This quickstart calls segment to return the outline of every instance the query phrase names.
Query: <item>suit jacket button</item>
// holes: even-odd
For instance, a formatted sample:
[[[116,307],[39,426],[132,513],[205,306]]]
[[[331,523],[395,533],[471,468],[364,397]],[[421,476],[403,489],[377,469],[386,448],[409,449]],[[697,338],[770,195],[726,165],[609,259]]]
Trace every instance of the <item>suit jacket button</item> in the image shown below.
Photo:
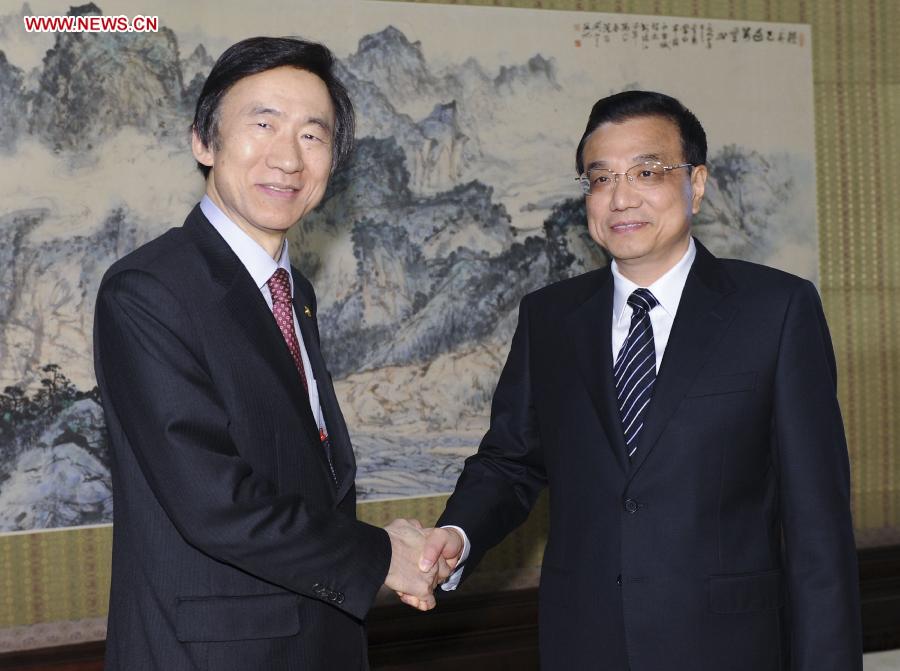
[[[622,577],[620,573],[616,578],[616,583],[619,587],[620,586],[622,585]]]
[[[339,604],[343,603],[345,599],[345,595],[342,593],[338,592],[336,596],[335,601],[338,605]]]
[[[639,506],[637,502],[633,499],[630,498],[625,500],[624,507],[626,511],[632,514],[637,512]]]

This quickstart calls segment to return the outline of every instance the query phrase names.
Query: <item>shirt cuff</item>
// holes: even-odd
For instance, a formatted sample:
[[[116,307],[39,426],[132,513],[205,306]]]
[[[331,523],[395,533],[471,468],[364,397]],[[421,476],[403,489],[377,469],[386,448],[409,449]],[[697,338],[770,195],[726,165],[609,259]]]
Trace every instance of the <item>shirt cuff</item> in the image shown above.
[[[453,571],[446,581],[441,585],[441,589],[445,591],[452,591],[456,589],[461,579],[464,568],[464,564],[468,557],[470,552],[471,546],[468,536],[462,528],[454,525],[446,525],[441,528],[454,529],[463,537],[464,547],[455,571]]]

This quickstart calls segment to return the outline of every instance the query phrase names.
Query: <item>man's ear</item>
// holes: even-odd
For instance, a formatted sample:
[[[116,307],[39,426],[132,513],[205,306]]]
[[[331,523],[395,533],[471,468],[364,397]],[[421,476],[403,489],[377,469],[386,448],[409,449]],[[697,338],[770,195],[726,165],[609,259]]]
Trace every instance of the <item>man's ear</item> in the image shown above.
[[[192,152],[196,160],[203,165],[210,167],[213,167],[214,161],[214,152],[204,144],[198,134],[196,128],[192,128]]]
[[[695,214],[699,213],[701,203],[705,192],[705,186],[708,175],[708,171],[705,165],[694,166],[691,172],[692,202],[692,213]]]

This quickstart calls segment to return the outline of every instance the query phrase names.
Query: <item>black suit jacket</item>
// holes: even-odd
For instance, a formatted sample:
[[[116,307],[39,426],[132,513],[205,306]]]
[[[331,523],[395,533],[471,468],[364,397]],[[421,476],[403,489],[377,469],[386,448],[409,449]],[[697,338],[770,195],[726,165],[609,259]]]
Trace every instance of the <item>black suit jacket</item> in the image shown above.
[[[608,267],[553,285],[524,297],[509,357],[494,395],[491,425],[476,455],[469,458],[440,523],[460,525],[470,537],[473,549],[464,576],[488,549],[524,520],[543,486],[549,483],[550,525],[540,584],[540,639],[542,668],[623,671],[851,671],[862,668],[856,558],[849,505],[849,473],[846,444],[837,401],[833,349],[814,285],[782,272],[749,263],[716,259],[698,243],[633,462],[628,463],[612,375],[611,326],[613,279]]]
[[[106,669],[208,670],[213,671],[366,669],[364,618],[387,573],[391,545],[385,531],[355,520],[354,454],[320,349],[314,313],[315,298],[311,284],[294,269],[295,309],[319,391],[333,452],[332,475],[300,378],[268,305],[240,261],[196,206],[182,228],[173,229],[112,265],[101,283],[95,315],[95,366],[107,419],[112,456],[114,503],[114,539]]]

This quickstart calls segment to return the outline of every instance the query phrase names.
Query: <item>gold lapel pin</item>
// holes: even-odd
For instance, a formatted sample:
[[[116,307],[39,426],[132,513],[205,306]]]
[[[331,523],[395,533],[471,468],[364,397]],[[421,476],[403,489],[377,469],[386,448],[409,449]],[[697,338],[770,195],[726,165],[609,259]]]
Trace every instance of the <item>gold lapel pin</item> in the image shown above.
[[[304,306],[304,315],[310,318],[314,316],[309,306]]]

